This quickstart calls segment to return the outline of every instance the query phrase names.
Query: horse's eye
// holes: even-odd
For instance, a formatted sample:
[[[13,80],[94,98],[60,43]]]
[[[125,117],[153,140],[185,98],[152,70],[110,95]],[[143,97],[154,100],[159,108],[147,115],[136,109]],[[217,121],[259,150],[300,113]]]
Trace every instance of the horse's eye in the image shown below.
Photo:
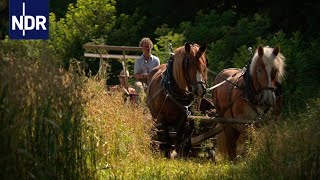
[[[272,68],[271,75],[271,79],[275,79],[277,74],[277,70],[273,69]]]

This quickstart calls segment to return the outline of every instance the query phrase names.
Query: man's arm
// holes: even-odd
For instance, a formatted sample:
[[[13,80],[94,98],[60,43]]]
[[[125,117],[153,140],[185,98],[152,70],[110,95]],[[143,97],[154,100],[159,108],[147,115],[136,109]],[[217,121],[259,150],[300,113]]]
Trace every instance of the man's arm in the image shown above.
[[[145,80],[149,77],[148,76],[147,74],[141,74],[137,73],[136,75],[135,73],[135,78],[138,80]]]

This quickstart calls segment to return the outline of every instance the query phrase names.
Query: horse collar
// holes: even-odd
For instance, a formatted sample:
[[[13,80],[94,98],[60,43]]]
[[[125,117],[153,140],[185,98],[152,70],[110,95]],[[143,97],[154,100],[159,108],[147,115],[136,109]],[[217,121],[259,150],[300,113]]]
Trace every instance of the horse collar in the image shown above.
[[[252,78],[250,74],[250,66],[251,62],[250,60],[244,68],[243,68],[242,72],[244,80],[244,95],[246,100],[251,102],[252,103],[256,105],[258,104],[257,95],[255,91],[254,90],[252,82]]]
[[[252,80],[252,78],[250,74],[250,67],[251,61],[249,61],[245,67],[244,67],[242,71],[242,75],[244,79],[244,91],[243,89],[244,94],[244,98],[248,103],[249,105],[256,114],[258,114],[259,117],[261,117],[261,115],[258,110],[256,106],[259,104],[257,96],[258,96],[253,87]],[[271,108],[269,107],[263,112],[265,113]]]

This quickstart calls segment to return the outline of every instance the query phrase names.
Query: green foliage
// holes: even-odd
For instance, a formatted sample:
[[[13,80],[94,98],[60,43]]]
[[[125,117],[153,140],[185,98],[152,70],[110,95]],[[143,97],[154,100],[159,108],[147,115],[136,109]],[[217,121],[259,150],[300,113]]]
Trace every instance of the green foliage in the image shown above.
[[[172,45],[173,53],[175,49],[185,44],[185,38],[183,34],[173,33],[171,30],[167,35],[161,36],[155,40],[157,40],[157,42],[154,49],[154,54],[158,56],[160,59],[162,64],[163,63],[167,63],[169,59],[170,55],[171,51],[170,53],[169,43],[170,44]],[[157,30],[160,31],[160,29]]]
[[[146,35],[144,32],[147,17],[143,16],[141,16],[136,12],[135,11],[132,15],[122,14],[118,15],[116,19],[115,25],[112,29],[109,34],[110,34],[106,42],[106,44],[113,45],[118,45],[122,46],[124,45],[128,46],[129,45],[134,46],[138,46],[139,44],[140,39]]]
[[[72,3],[76,3],[76,0],[57,0],[53,1],[49,1],[50,12],[53,12],[57,17],[57,19],[64,18],[67,12],[69,4]]]
[[[249,55],[246,59],[243,55],[245,55],[243,51],[246,47],[254,46],[258,37],[264,37],[262,38],[268,37],[271,32],[268,31],[270,24],[268,18],[261,15],[257,14],[252,18],[242,18],[237,21],[236,25],[229,24],[221,28],[221,32],[222,34],[219,39],[212,43],[211,46],[210,51],[208,55],[209,59],[210,68],[218,72],[220,70],[227,67],[233,67],[242,68],[250,57]],[[241,55],[240,59],[237,58],[238,55]],[[243,52],[239,52],[240,49]],[[242,66],[236,66],[242,64]],[[233,60],[238,59],[235,61]]]
[[[194,21],[194,23],[190,23],[193,21],[186,22],[182,22],[180,25],[179,31],[182,31],[185,35],[187,40],[191,42],[204,42],[202,41],[213,42],[219,40],[222,36],[230,30],[230,27],[233,27],[236,21],[236,17],[234,12],[230,11],[223,12],[220,16],[216,11],[212,10],[209,14],[205,14],[201,11],[198,13]]]
[[[52,46],[56,53],[60,54],[63,58],[63,66],[68,67],[70,58],[74,58],[78,59],[82,56],[84,51],[82,45],[92,40],[101,38],[108,39],[109,33],[114,26],[115,18],[115,9],[113,0],[78,0],[76,5],[70,4],[65,18],[62,18],[58,21],[53,13],[50,14],[50,42]]]

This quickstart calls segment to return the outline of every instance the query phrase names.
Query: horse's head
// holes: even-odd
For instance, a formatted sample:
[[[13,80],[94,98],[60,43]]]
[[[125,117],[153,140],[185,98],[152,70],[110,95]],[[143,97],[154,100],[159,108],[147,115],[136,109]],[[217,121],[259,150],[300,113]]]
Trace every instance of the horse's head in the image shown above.
[[[256,51],[251,63],[250,68],[250,74],[252,78],[252,82],[254,90],[258,95],[258,104],[264,104],[269,106],[273,106],[275,102],[274,91],[276,83],[280,83],[283,78],[284,74],[284,68],[285,64],[284,63],[285,57],[281,54],[278,46],[274,48],[266,47],[259,46]]]
[[[200,46],[196,44],[191,45],[187,42],[184,47],[181,47],[176,50],[173,63],[173,74],[175,81],[179,87],[181,89],[189,91],[192,91],[194,95],[201,97],[205,94],[206,89],[205,85],[207,80],[207,60],[205,54],[207,47],[207,42],[204,43]]]

